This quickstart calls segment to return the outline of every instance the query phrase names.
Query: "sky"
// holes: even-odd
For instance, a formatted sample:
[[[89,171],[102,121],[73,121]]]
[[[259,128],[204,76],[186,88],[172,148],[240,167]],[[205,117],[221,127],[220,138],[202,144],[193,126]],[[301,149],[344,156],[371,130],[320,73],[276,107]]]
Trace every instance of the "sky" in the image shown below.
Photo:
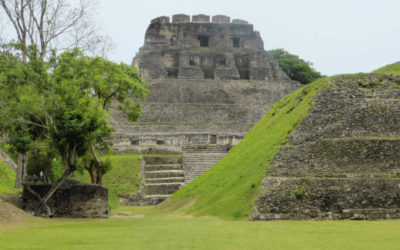
[[[165,15],[170,16],[181,13],[190,15],[201,14],[213,15],[222,14],[235,18],[247,20],[254,25],[254,29],[260,31],[266,50],[282,48],[314,64],[314,68],[326,75],[331,75],[343,73],[369,72],[380,67],[400,60],[400,0],[394,0],[253,0],[231,1],[223,0],[139,0],[99,0],[98,7],[98,17],[104,27],[104,33],[112,37],[116,46],[109,56],[111,60],[130,63],[138,50],[143,45],[145,32],[152,18]]]
[[[102,33],[111,37],[115,47],[108,55],[109,59],[118,62],[131,63],[134,56],[143,44],[146,30],[151,20],[159,16],[171,16],[177,14],[194,15],[198,14],[215,15],[220,14],[229,16],[233,19],[243,19],[254,25],[255,30],[260,31],[266,50],[282,48],[313,64],[315,69],[325,75],[332,75],[346,73],[368,72],[388,64],[400,61],[400,0],[244,0],[240,1],[234,0],[105,0],[96,0],[95,17],[103,28]],[[0,33],[4,28],[4,24],[0,23]],[[79,0],[66,0],[73,2]]]

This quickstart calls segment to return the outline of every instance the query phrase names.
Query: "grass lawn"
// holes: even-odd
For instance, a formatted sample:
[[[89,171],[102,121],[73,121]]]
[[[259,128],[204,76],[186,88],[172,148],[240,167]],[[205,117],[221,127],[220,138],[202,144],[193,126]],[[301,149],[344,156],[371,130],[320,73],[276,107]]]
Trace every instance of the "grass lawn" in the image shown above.
[[[117,211],[132,212],[138,215],[145,215],[130,218],[90,219],[47,219],[35,218],[22,224],[0,225],[0,249],[209,249],[350,249],[398,249],[400,245],[400,220],[396,221],[284,221],[254,222],[243,220],[225,220],[214,217],[192,217],[171,213],[161,213],[150,208],[121,208]]]

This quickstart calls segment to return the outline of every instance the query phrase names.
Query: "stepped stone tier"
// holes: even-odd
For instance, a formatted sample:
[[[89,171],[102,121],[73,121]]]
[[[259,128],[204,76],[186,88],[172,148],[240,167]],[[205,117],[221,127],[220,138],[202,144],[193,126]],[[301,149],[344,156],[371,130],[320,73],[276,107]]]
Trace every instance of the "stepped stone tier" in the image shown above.
[[[172,20],[168,17],[160,17],[152,20],[146,32],[144,45],[137,54],[133,61],[140,74],[149,84],[150,91],[142,105],[142,112],[139,122],[130,122],[115,106],[110,122],[115,128],[112,141],[116,152],[182,152],[185,145],[216,145],[237,144],[248,130],[268,111],[272,104],[299,87],[299,83],[291,81],[279,67],[277,63],[271,59],[263,47],[263,42],[258,32],[253,30],[253,26],[245,21],[236,19],[231,22],[229,17],[220,15],[216,16],[198,15],[191,17],[187,15],[173,15]]]
[[[317,96],[314,106],[295,132],[291,136],[289,144],[281,149],[275,157],[262,184],[262,189],[256,200],[252,215],[253,219],[262,220],[285,219],[385,219],[400,218],[400,77],[396,76],[368,74],[362,74],[354,76],[341,76],[331,80],[329,87],[321,91]]]
[[[206,15],[198,15],[191,17],[187,15],[173,15],[172,20],[168,17],[160,17],[152,20],[146,32],[144,45],[139,51],[133,61],[141,77],[148,82],[150,91],[142,105],[142,112],[139,122],[131,122],[115,106],[110,121],[115,130],[112,139],[114,150],[120,152],[159,153],[172,152],[182,154],[181,164],[183,169],[164,169],[153,172],[148,170],[149,163],[145,164],[143,189],[140,193],[132,195],[129,201],[132,205],[143,205],[156,204],[183,185],[189,182],[210,168],[226,154],[226,144],[236,145],[250,128],[267,112],[274,103],[300,86],[297,82],[291,81],[264,49],[262,40],[259,33],[253,30],[253,26],[246,21],[235,19],[231,22],[230,17],[219,15],[211,17]],[[170,183],[172,179],[177,182]]]

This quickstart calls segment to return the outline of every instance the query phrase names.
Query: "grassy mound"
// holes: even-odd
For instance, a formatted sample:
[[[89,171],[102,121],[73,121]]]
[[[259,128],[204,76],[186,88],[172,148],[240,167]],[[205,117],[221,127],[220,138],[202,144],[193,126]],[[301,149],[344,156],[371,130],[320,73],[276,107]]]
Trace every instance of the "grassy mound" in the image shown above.
[[[7,202],[1,201],[0,199],[0,225],[4,223],[8,223],[21,222],[29,220],[29,219],[33,217],[21,209]]]
[[[103,186],[109,189],[109,202],[111,207],[113,208],[117,206],[116,201],[117,196],[121,194],[127,194],[134,193],[139,191],[141,179],[140,174],[140,161],[141,155],[122,154],[124,155],[115,155],[109,156],[113,164],[113,168],[103,176]],[[81,174],[77,174],[76,176],[78,180],[83,182],[90,183],[90,177],[87,171],[85,171]]]
[[[240,143],[236,146],[219,162],[208,171],[174,194],[165,202],[158,206],[162,209],[174,210],[195,215],[207,215],[218,216],[224,218],[242,218],[248,216],[251,211],[251,207],[259,186],[264,177],[264,173],[270,165],[271,161],[282,145],[288,142],[289,134],[294,131],[302,120],[308,113],[312,105],[314,97],[319,90],[326,85],[328,79],[324,78],[317,81],[290,94],[275,104],[267,114],[252,128]]]
[[[400,75],[400,62],[395,62],[397,63],[390,64],[376,70],[371,73],[389,74],[393,74]]]
[[[16,175],[15,174],[4,162],[0,160],[0,193],[12,194],[18,192],[16,191],[15,191],[13,187],[14,187],[15,179]]]

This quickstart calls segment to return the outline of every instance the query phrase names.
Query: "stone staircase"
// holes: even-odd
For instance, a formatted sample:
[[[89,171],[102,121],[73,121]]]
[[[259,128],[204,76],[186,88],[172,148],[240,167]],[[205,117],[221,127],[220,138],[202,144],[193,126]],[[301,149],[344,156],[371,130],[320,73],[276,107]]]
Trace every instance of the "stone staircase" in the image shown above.
[[[226,145],[209,144],[205,145],[187,146],[183,148],[184,152],[182,157],[142,157],[141,172],[142,180],[140,192],[135,194],[131,194],[128,201],[129,205],[136,206],[141,206],[156,205],[169,197],[173,193],[180,189],[180,188],[205,172],[226,155]]]
[[[209,144],[205,145],[198,145],[194,146],[192,145],[183,147],[183,153],[182,160],[185,177],[185,184],[186,184],[193,180],[205,172],[209,169],[226,155],[226,146],[217,144]]]
[[[182,164],[182,157],[142,157],[142,180],[141,189],[139,193],[131,195],[129,198],[129,204],[138,206],[153,205],[160,203],[182,187],[185,179]]]

